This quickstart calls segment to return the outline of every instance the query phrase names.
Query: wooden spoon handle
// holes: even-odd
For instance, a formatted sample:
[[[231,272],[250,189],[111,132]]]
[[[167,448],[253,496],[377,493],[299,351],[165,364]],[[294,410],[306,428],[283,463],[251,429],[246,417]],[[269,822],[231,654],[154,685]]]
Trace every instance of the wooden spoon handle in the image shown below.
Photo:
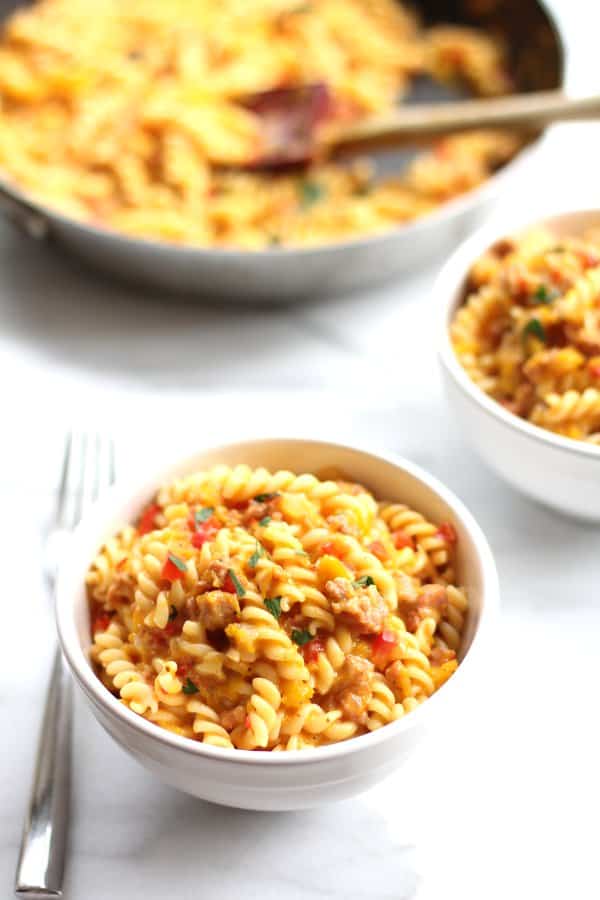
[[[384,114],[367,118],[337,130],[330,135],[328,144],[345,150],[424,143],[455,132],[473,129],[490,128],[514,129],[531,132],[554,122],[596,119],[600,118],[600,95],[575,99],[567,98],[560,90],[494,98],[435,104],[421,104],[399,107]]]

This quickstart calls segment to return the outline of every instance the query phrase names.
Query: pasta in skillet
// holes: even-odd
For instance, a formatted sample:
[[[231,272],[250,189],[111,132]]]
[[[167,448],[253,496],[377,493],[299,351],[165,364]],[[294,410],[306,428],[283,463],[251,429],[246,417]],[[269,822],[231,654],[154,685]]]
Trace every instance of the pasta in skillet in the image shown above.
[[[252,249],[285,245],[317,244],[381,231],[427,213],[440,204],[480,184],[517,151],[520,142],[510,134],[484,131],[466,133],[441,141],[432,152],[421,154],[402,176],[375,183],[371,166],[365,160],[345,167],[322,160],[306,172],[264,173],[235,169],[260,155],[264,139],[257,116],[245,101],[254,94],[289,86],[325,85],[331,97],[331,119],[340,122],[387,110],[408,90],[412,77],[424,72],[443,82],[459,82],[478,95],[498,95],[511,90],[500,45],[473,29],[441,26],[426,30],[395,0],[131,0],[104,0],[91,11],[89,0],[39,0],[9,17],[0,42],[0,168],[11,181],[46,205],[78,219],[133,236],[190,245]]]
[[[558,237],[547,230],[537,230],[518,238],[501,241],[474,264],[470,277],[470,292],[465,303],[457,312],[451,327],[451,338],[459,361],[478,386],[512,412],[543,428],[564,436],[600,445],[600,232],[592,231],[582,237]]]
[[[101,548],[87,575],[93,634],[91,656],[101,680],[127,707],[160,727],[216,747],[281,751],[316,747],[375,730],[407,714],[439,688],[455,671],[467,610],[467,595],[454,584],[455,528],[448,522],[435,525],[403,504],[378,503],[363,486],[340,480],[320,480],[313,475],[220,465],[166,484],[142,513],[135,527],[127,526]]]

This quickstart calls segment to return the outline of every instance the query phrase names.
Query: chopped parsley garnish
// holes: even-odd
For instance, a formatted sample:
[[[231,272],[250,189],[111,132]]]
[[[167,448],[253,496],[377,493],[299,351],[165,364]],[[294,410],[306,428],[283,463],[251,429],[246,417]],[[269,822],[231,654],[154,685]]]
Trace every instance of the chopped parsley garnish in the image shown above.
[[[183,572],[187,572],[187,567],[185,562],[180,558],[170,551],[168,554],[168,559],[179,571]]]
[[[188,695],[197,693],[199,689],[191,680],[188,676],[182,688],[183,693]]]
[[[375,585],[375,581],[373,579],[370,575],[364,575],[359,578],[353,582],[353,586],[358,587],[366,587]]]
[[[254,500],[258,502],[267,502],[275,499],[280,496],[279,492],[269,492],[267,493],[262,493],[255,496]]]
[[[178,610],[176,606],[172,605],[170,607],[170,611],[168,619],[169,622],[173,621],[177,618],[178,612]]]
[[[256,568],[260,558],[266,553],[262,545],[257,541],[256,544],[256,549],[249,559],[248,564],[251,568]]]
[[[291,635],[292,640],[299,646],[302,646],[307,643],[313,639],[313,635],[309,631],[305,629],[300,630],[298,629],[293,629]]]
[[[324,198],[326,192],[324,187],[317,182],[309,180],[303,180],[298,187],[301,208],[309,208]]]
[[[272,598],[267,598],[263,601],[265,606],[273,616],[275,619],[279,620],[281,613],[281,606],[282,596],[277,596]]]
[[[260,520],[259,523],[260,526],[265,527],[270,523],[272,519],[271,516],[266,516]]]
[[[522,336],[524,340],[529,336],[533,336],[545,343],[546,339],[546,332],[540,320],[532,317],[523,329]]]
[[[303,550],[296,550],[295,553],[296,555],[301,556],[308,557],[309,555],[307,551]]]
[[[194,513],[194,519],[196,526],[206,521],[213,515],[214,511],[214,507],[205,507],[201,509],[196,509]]]
[[[550,303],[560,295],[559,291],[555,289],[550,289],[545,285],[542,284],[538,287],[533,296],[539,303]]]
[[[245,595],[245,590],[238,577],[235,572],[229,568],[228,573],[234,586],[236,594],[240,598]]]

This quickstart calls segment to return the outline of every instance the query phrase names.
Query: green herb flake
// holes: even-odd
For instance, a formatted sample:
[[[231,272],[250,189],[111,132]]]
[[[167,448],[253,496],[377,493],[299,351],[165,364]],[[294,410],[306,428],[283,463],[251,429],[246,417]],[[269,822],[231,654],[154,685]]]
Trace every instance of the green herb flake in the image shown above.
[[[170,611],[168,619],[168,621],[172,622],[176,619],[178,615],[178,611],[176,606],[172,605],[170,607]]]
[[[293,629],[291,635],[292,640],[299,646],[302,646],[307,643],[313,639],[313,635],[309,631],[305,629],[300,630],[298,629]]]
[[[305,179],[298,184],[298,189],[301,207],[306,209],[311,207],[324,198],[326,192],[324,187],[317,182]]]
[[[538,318],[531,318],[522,331],[522,337],[524,341],[530,336],[536,337],[538,339],[542,342],[546,343],[546,333],[542,324]]]
[[[275,499],[280,496],[280,492],[269,492],[267,493],[262,493],[255,496],[254,500],[258,502],[267,502]]]
[[[189,695],[193,694],[198,693],[199,690],[197,686],[193,683],[189,677],[187,677],[185,683],[182,687],[183,693]]]
[[[177,569],[182,572],[187,572],[187,568],[186,564],[182,559],[171,552],[168,553],[168,558],[171,563],[176,566]]]
[[[534,293],[534,299],[541,303],[548,304],[560,296],[560,291],[556,289],[550,289],[545,285],[541,284]]]
[[[296,550],[295,553],[295,555],[306,557],[310,556],[309,555],[307,551],[301,550]]]
[[[262,527],[266,527],[272,521],[272,517],[270,516],[266,516],[259,521],[259,525]]]
[[[364,575],[358,579],[353,582],[353,587],[363,587],[374,586],[375,582],[370,575]]]
[[[232,581],[235,588],[236,593],[239,598],[243,597],[245,594],[245,590],[238,577],[233,569],[229,569],[228,573]]]
[[[251,568],[256,568],[257,565],[260,559],[266,553],[263,547],[257,540],[256,545],[256,549],[249,559],[248,564]]]
[[[275,619],[279,620],[281,613],[281,606],[282,596],[277,596],[272,598],[267,598],[263,601],[265,606],[273,616]]]
[[[194,513],[194,519],[196,526],[206,521],[213,515],[214,511],[214,507],[204,507],[201,509],[196,509]]]

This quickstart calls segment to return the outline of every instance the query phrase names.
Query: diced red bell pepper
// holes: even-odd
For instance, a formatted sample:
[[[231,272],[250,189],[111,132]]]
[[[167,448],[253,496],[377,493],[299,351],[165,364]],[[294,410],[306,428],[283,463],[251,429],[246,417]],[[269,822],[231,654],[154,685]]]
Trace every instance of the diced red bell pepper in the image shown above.
[[[385,628],[381,633],[375,636],[372,641],[372,651],[374,660],[377,666],[383,667],[386,663],[386,660],[391,652],[397,645],[397,637],[395,632]]]
[[[449,522],[443,522],[439,527],[437,534],[443,538],[447,543],[453,544],[457,542],[458,538],[457,533],[453,525]]]
[[[161,577],[171,582],[182,579],[186,569],[185,563],[173,554],[169,553],[166,559],[161,572]]]
[[[323,642],[320,638],[316,637],[305,644],[302,649],[305,661],[307,662],[316,662],[320,653],[324,652],[325,646]]]
[[[246,729],[250,730],[251,728],[251,723],[250,716],[246,715],[244,722],[244,725]]]
[[[600,379],[600,360],[596,359],[591,359],[588,364],[588,371],[592,377]]]
[[[177,676],[181,679],[185,679],[188,675],[191,669],[191,663],[187,662],[181,662],[177,664]]]
[[[332,541],[328,541],[322,545],[321,549],[322,555],[331,555],[340,558],[344,555],[343,550],[338,546],[336,542]]]
[[[163,630],[163,634],[167,635],[167,636],[171,637],[178,633],[179,627],[175,621],[170,621]]]
[[[600,256],[592,250],[580,250],[577,254],[581,261],[584,268],[591,268],[600,265]]]
[[[392,533],[395,549],[403,549],[407,547],[414,548],[414,544],[412,536],[403,529],[399,529]]]
[[[223,585],[223,591],[234,594],[236,594],[236,588],[234,583],[229,573],[224,580]]]
[[[92,629],[93,633],[102,632],[107,630],[110,624],[111,620],[111,615],[107,612],[103,612],[97,614],[94,619]]]
[[[191,537],[191,543],[196,549],[200,549],[206,541],[211,540],[219,530],[219,524],[216,519],[211,517],[204,522],[197,524],[191,517],[188,524],[193,533]]]
[[[156,504],[150,504],[144,511],[140,517],[137,529],[140,535],[143,535],[155,529],[155,516],[161,511],[161,507]]]

